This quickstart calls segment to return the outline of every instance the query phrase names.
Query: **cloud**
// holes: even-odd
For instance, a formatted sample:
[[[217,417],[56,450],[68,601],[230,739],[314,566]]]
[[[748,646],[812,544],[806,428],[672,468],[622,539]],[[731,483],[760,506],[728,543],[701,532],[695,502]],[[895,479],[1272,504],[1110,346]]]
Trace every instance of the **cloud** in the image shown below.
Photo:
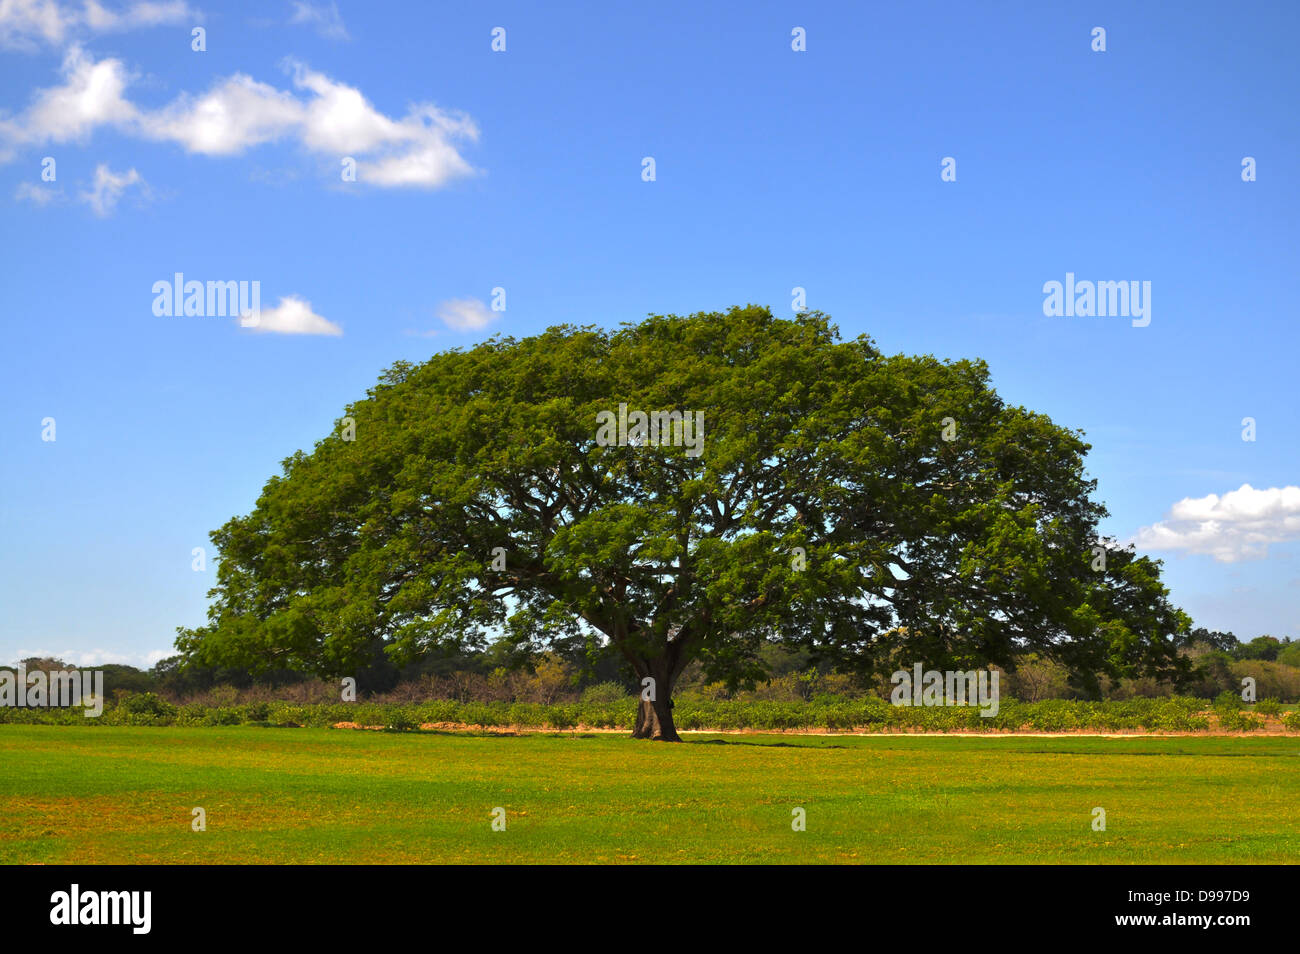
[[[177,23],[202,21],[202,15],[180,0],[141,0],[137,2],[107,7],[94,0],[87,0],[79,7],[50,0],[0,0],[0,46],[19,49],[31,50],[43,45],[60,46],[70,37],[87,33],[112,32]]]
[[[310,302],[293,295],[280,298],[278,305],[272,308],[262,308],[258,317],[241,319],[241,325],[257,332],[268,333],[339,336],[343,333],[341,327],[312,311]]]
[[[123,173],[113,173],[107,165],[101,163],[96,168],[93,186],[89,191],[81,192],[81,198],[89,204],[97,216],[106,217],[112,212],[125,190],[132,186],[137,186],[147,194],[147,184],[134,167]]]
[[[1180,550],[1188,553],[1210,555],[1221,562],[1266,558],[1269,545],[1300,539],[1300,487],[1257,489],[1244,483],[1239,489],[1220,496],[1213,494],[1200,498],[1186,498],[1174,504],[1164,520],[1138,530],[1132,540],[1139,548],[1150,550]]]
[[[378,111],[357,89],[333,80],[295,60],[285,61],[295,90],[283,90],[240,73],[221,79],[207,92],[197,96],[185,93],[157,110],[141,109],[125,96],[132,77],[122,62],[111,58],[96,61],[76,46],[64,58],[62,84],[39,91],[26,111],[13,119],[0,119],[0,160],[11,158],[17,145],[84,140],[95,128],[106,127],[141,138],[176,143],[188,152],[212,156],[233,156],[265,143],[288,138],[316,154],[357,159],[357,181],[383,187],[434,188],[475,171],[459,152],[455,142],[478,139],[478,128],[470,117],[425,103],[413,105],[406,116],[397,120]]]
[[[28,109],[15,120],[0,120],[0,137],[8,147],[0,146],[0,156],[7,158],[12,151],[12,144],[63,142],[85,139],[95,128],[106,125],[127,126],[137,119],[138,111],[123,95],[131,78],[121,62],[114,59],[95,61],[74,44],[65,55],[61,66],[64,82],[60,85],[38,91]]]
[[[461,331],[482,329],[494,320],[495,315],[481,300],[471,299],[455,299],[442,302],[438,308],[438,315],[450,328]]]
[[[93,30],[99,32],[119,31],[202,20],[202,15],[188,6],[183,0],[138,0],[114,10],[107,9],[95,0],[86,0],[83,21]]]
[[[114,172],[105,164],[101,163],[96,166],[93,181],[88,188],[79,192],[78,198],[89,205],[96,215],[103,217],[110,215],[128,188],[135,187],[141,195],[148,197],[150,193],[149,186],[136,169],[132,168],[124,172]],[[14,191],[14,200],[30,202],[41,207],[57,202],[62,202],[65,197],[62,189],[51,185],[21,182]]]
[[[133,125],[140,134],[148,138],[176,142],[189,152],[215,156],[238,154],[253,146],[284,137],[301,121],[302,106],[293,95],[236,73],[197,99],[185,93],[170,105],[156,112],[141,115]]]
[[[68,649],[58,652],[53,652],[46,650],[18,650],[5,665],[16,665],[19,660],[33,658],[53,658],[81,668],[91,668],[111,664],[122,664],[144,669],[152,668],[157,662],[176,654],[175,650],[156,650],[145,653],[137,653],[129,654],[101,648],[97,648],[85,651]]]
[[[303,24],[313,26],[321,36],[334,39],[349,39],[349,35],[344,24],[335,2],[313,4],[299,0],[292,0],[293,14],[289,22],[293,24]]]
[[[17,187],[14,194],[15,200],[32,202],[37,205],[44,206],[55,200],[60,200],[64,197],[62,190],[48,185],[40,186],[30,182],[22,182]]]
[[[443,141],[426,147],[373,162],[358,164],[358,179],[376,185],[390,187],[398,186],[433,187],[444,184],[449,179],[469,174],[472,170],[452,147]]]
[[[51,44],[61,43],[70,25],[59,5],[51,0],[0,0],[0,44],[8,47],[27,48],[35,45],[36,40]]]

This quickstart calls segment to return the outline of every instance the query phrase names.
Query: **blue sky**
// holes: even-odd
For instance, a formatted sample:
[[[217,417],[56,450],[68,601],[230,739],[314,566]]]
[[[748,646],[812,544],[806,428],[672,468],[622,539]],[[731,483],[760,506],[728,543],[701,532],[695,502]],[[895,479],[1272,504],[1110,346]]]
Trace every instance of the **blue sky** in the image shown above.
[[[560,322],[604,324],[757,302],[789,315],[795,286],[851,336],[868,332],[885,351],[986,358],[1001,395],[1088,433],[1090,471],[1112,513],[1105,530],[1164,560],[1174,599],[1200,624],[1239,635],[1300,636],[1300,425],[1296,416],[1297,138],[1297,4],[1140,4],[760,4],[656,3],[602,11],[589,4],[89,4],[21,0],[0,13],[0,295],[6,346],[0,354],[0,662],[46,652],[72,661],[149,663],[170,653],[175,627],[201,623],[214,573],[191,570],[191,551],[231,515],[248,512],[281,459],[319,439],[386,366],[502,333],[525,336]],[[191,279],[260,281],[263,321],[256,330],[227,318],[155,316],[153,285],[179,272]],[[1076,279],[1151,282],[1151,321],[1043,315],[1044,284]],[[940,181],[942,158],[956,159],[956,181]],[[357,160],[357,181],[342,181],[342,157]],[[505,312],[487,309],[495,287],[506,289]],[[793,28],[806,30],[806,51],[791,50]],[[1241,179],[1246,156],[1256,159],[1256,181]],[[505,51],[492,50],[493,28],[505,28]],[[1242,440],[1244,417],[1255,418],[1256,440]],[[1106,51],[1092,50],[1096,26],[1106,29]],[[655,158],[655,181],[642,180],[645,156]],[[44,158],[55,159],[55,181],[42,181]],[[55,441],[42,440],[44,418],[55,419]]]

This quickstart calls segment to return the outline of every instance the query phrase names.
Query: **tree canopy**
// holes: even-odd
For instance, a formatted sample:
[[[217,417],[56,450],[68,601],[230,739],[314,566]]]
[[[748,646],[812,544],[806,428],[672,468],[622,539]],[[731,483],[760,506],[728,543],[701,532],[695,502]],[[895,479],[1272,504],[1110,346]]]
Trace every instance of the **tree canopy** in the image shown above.
[[[1080,686],[1095,690],[1099,676],[1181,673],[1177,647],[1191,622],[1169,602],[1155,562],[1097,536],[1105,510],[1085,472],[1083,435],[998,398],[983,361],[882,354],[866,336],[844,341],[826,315],[807,311],[788,321],[749,305],[722,313],[657,316],[616,328],[560,326],[530,338],[499,337],[467,350],[440,352],[422,364],[396,362],[313,450],[288,457],[247,516],[235,517],[211,535],[220,556],[208,625],[179,632],[177,647],[198,664],[259,666],[339,676],[367,663],[377,641],[398,661],[502,638],[528,646],[566,638],[616,648],[639,680],[653,680],[634,734],[676,739],[669,702],[673,684],[690,660],[732,684],[762,677],[758,651],[765,639],[801,646],[842,668],[867,672],[924,662],[928,668],[1011,663],[1017,652],[1034,651],[1066,665]],[[622,406],[632,410],[696,413],[701,443],[598,440],[599,423]]]

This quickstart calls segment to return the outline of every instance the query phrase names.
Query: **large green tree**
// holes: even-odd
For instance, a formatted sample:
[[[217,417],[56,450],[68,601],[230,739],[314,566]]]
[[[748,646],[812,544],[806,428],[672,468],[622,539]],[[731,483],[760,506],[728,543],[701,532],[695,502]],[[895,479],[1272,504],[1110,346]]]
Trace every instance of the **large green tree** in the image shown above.
[[[399,662],[500,637],[525,646],[574,637],[617,650],[645,687],[634,735],[676,740],[670,702],[673,686],[689,661],[700,660],[710,678],[744,682],[762,676],[758,650],[766,639],[800,646],[841,667],[873,672],[921,661],[929,668],[1010,663],[1028,649],[1063,663],[1087,689],[1102,675],[1181,673],[1177,647],[1189,624],[1159,581],[1159,564],[1096,536],[1104,511],[1082,466],[1088,446],[1077,433],[997,397],[984,362],[881,354],[866,336],[846,342],[821,312],[784,320],[751,306],[685,317],[657,316],[612,331],[564,325],[527,339],[502,338],[391,367],[313,451],[290,456],[247,516],[234,518],[211,535],[221,555],[207,627],[180,631],[177,647],[198,664],[300,669],[337,677],[367,663],[377,641]],[[598,440],[600,415],[622,404],[629,410],[698,413],[703,440],[695,447],[632,438],[623,444]]]

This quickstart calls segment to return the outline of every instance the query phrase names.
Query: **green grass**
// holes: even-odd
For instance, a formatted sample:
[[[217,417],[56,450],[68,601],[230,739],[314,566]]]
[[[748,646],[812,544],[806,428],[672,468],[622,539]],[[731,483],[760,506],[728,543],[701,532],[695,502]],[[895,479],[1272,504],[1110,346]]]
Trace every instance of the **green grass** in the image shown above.
[[[460,734],[354,732],[328,729],[0,726],[0,863],[808,862],[895,863],[1288,863],[1300,858],[1300,739],[1283,737],[1053,738],[692,736],[682,745],[639,742],[617,735],[533,735],[493,737]],[[497,805],[507,809],[507,831],[492,832],[490,812]],[[207,832],[191,832],[191,808],[206,808]],[[791,831],[791,810],[798,805],[807,811],[807,831]],[[1107,831],[1091,831],[1093,806],[1106,808]]]

